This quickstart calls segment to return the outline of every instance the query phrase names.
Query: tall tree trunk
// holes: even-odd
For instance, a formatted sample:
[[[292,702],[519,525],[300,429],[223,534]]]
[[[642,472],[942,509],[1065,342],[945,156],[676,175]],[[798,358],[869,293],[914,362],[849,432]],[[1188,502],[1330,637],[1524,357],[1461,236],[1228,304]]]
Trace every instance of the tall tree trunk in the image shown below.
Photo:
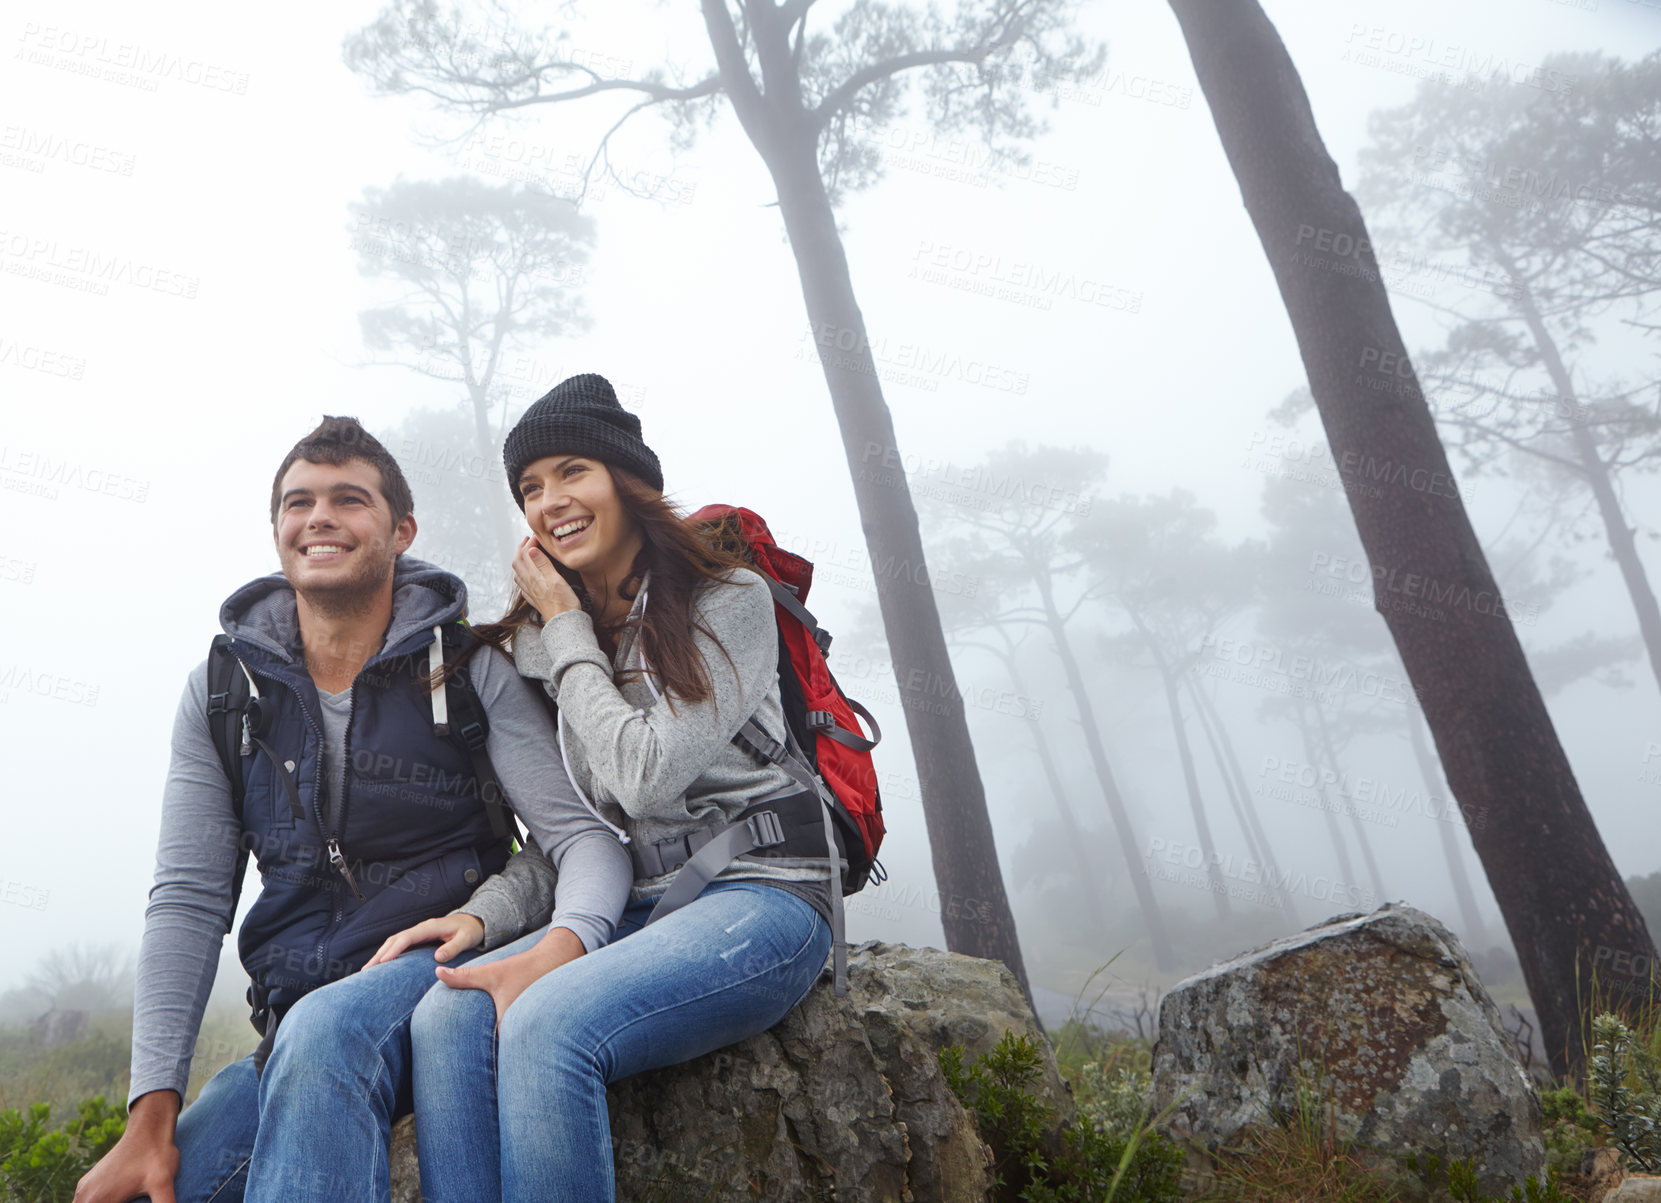
[[[1102,876],[1099,865],[1092,863],[1088,843],[1074,813],[1041,723],[1033,722],[1031,730],[1038,758],[1056,805],[1070,849],[1073,865],[1086,896],[1094,933],[1105,933],[1110,926],[1106,903],[1099,885]],[[1005,657],[1005,665],[1013,685],[1019,694],[1029,696],[1015,656],[1011,654]]]
[[[1633,527],[1628,524],[1608,470],[1587,423],[1570,420],[1571,440],[1585,480],[1593,492],[1607,538],[1638,620],[1638,625],[1657,683],[1661,686],[1661,611],[1637,550]],[[1574,388],[1557,344],[1544,323],[1529,286],[1509,260],[1504,260],[1520,313],[1543,360],[1561,405],[1575,406]]]
[[[754,33],[769,94],[758,91],[736,37],[725,0],[701,0],[724,91],[777,187],[779,204],[851,474],[918,776],[948,949],[1005,963],[1031,1001],[1031,992],[999,863],[983,785],[928,573],[916,512],[902,473],[890,471],[901,459],[835,218],[816,159],[818,137],[802,105],[787,40],[771,4],[756,7]]]
[[[1149,864],[1138,859],[1139,842],[1108,761],[1083,675],[1066,634],[1065,623],[1054,600],[1053,589],[1046,570],[1041,565],[1029,564],[1037,586],[1048,626],[1079,714],[1087,749],[1117,834],[1135,895],[1149,935],[1156,965],[1162,972],[1175,969],[1175,961],[1158,903],[1152,889]]]
[[[1467,941],[1474,947],[1486,950],[1488,938],[1465,867],[1452,823],[1440,817],[1436,822]],[[1421,726],[1423,713],[1416,707],[1409,707],[1406,719],[1409,741],[1428,795],[1435,796],[1441,774],[1429,752]],[[1450,808],[1444,804],[1444,813]]]
[[[1184,672],[1184,680],[1208,731],[1221,749],[1247,819],[1254,834],[1260,861],[1286,914],[1294,923],[1298,922],[1297,909],[1292,897],[1283,887],[1284,880],[1276,865],[1272,846],[1266,835],[1250,788],[1227,728],[1209,695],[1203,690],[1192,672]]]
[[[1317,789],[1320,806],[1338,863],[1339,871],[1343,874],[1347,885],[1355,881],[1354,871],[1334,808],[1329,803],[1329,797],[1325,789]],[[1302,741],[1306,763],[1314,769],[1322,760],[1313,737],[1306,707],[1300,701],[1296,706],[1297,723]]]
[[[1324,147],[1294,64],[1256,0],[1171,0],[1222,143],[1283,298],[1335,462],[1339,466],[1362,543],[1375,570],[1412,573],[1460,596],[1500,593],[1460,498],[1423,394],[1384,394],[1365,388],[1364,364],[1408,361],[1361,215]],[[1456,800],[1492,818],[1472,838],[1510,931],[1556,1073],[1580,1066],[1583,996],[1577,984],[1592,980],[1594,964],[1615,955],[1654,958],[1654,944],[1593,823],[1511,623],[1455,604],[1444,622],[1427,622],[1394,607],[1379,607],[1422,704]]]
[[[1149,649],[1162,682],[1187,794],[1200,848],[1206,859],[1208,878],[1219,922],[1227,922],[1231,917],[1226,884],[1221,873],[1221,859],[1216,850],[1205,810],[1183,717],[1175,676],[1152,634],[1143,623],[1139,615],[1127,606],[1126,610]]]
[[[1357,843],[1372,879],[1377,898],[1382,902],[1390,896],[1385,886],[1368,837],[1357,809],[1346,800],[1343,808],[1349,812]],[[1325,761],[1334,783],[1342,783],[1343,777],[1337,753],[1324,712],[1324,704],[1317,699],[1313,705]]]

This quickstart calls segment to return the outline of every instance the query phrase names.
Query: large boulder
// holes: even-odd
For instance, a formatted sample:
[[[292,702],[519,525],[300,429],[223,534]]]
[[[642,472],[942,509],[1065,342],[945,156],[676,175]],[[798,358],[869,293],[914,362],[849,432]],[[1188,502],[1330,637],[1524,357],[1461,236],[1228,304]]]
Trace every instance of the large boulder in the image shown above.
[[[938,1051],[950,1044],[963,1045],[969,1060],[990,1050],[1008,1030],[1035,1036],[1043,1045],[1045,1073],[1037,1093],[1067,1121],[1074,1106],[1041,1031],[1013,976],[1000,963],[929,949],[869,942],[850,951],[848,995],[835,998],[827,975],[785,1019],[768,1032],[682,1065],[649,1072],[615,1085],[609,1095],[619,1200],[837,1200],[924,1203],[984,1203],[991,1189],[990,1156],[970,1116],[947,1087],[937,1063]],[[394,1143],[395,1202],[418,1201],[412,1133],[406,1120]]]
[[[1530,1174],[1545,1176],[1540,1103],[1493,1002],[1456,937],[1435,919],[1411,907],[1388,903],[1370,914],[1344,915],[1246,953],[1181,982],[1162,1000],[1153,1066],[1156,1109],[1176,1104],[1170,1125],[1196,1151],[1211,1154],[1240,1145],[1251,1129],[1297,1112],[1300,1088],[1314,1089],[1339,1136],[1352,1141],[1364,1160],[1388,1169],[1406,1152],[1434,1153],[1459,1162],[1473,1157],[1484,1191],[1500,1195]]]

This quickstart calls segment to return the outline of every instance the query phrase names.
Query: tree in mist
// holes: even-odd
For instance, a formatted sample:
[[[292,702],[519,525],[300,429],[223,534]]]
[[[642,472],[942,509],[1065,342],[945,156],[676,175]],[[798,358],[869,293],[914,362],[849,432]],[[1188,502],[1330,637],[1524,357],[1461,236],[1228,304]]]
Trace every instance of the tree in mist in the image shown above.
[[[1206,864],[1219,921],[1229,918],[1230,909],[1182,704],[1182,689],[1194,684],[1190,670],[1204,642],[1226,618],[1250,604],[1254,590],[1254,547],[1227,548],[1214,538],[1215,514],[1196,506],[1193,495],[1177,488],[1168,495],[1096,501],[1065,536],[1066,546],[1084,557],[1089,593],[1106,601],[1130,622],[1130,631],[1102,643],[1131,653],[1120,658],[1133,661],[1139,653],[1147,655],[1160,681],[1191,815]],[[1225,772],[1225,789],[1253,861],[1264,866],[1271,890],[1280,896],[1280,876],[1250,793],[1240,794]],[[1221,768],[1226,752],[1212,723],[1202,721],[1202,729]]]
[[[1486,557],[1461,502],[1429,408],[1417,391],[1381,395],[1356,382],[1362,356],[1407,356],[1363,221],[1321,139],[1300,78],[1281,40],[1256,0],[1171,0],[1226,155],[1286,306],[1310,385],[1370,564],[1411,574],[1453,597],[1500,596]],[[1380,607],[1433,734],[1457,802],[1489,817],[1472,838],[1512,938],[1557,1073],[1580,1063],[1583,992],[1599,947],[1653,959],[1655,946],[1591,818],[1512,624],[1455,604],[1446,622],[1431,622],[1390,607]],[[1310,252],[1323,244],[1337,250],[1339,238],[1358,251],[1361,271],[1353,274]],[[1636,991],[1640,982],[1610,982]]]
[[[1040,718],[1034,717],[1028,726],[1035,754],[1056,809],[1062,856],[1055,842],[1043,842],[1038,852],[1048,869],[1072,873],[1085,905],[1088,931],[1099,934],[1109,931],[1111,924],[1099,866],[1075,812],[1055,754]],[[997,660],[1018,696],[1032,697],[1029,680],[1021,665],[1031,652],[1026,646],[1031,627],[1015,636],[1009,616],[1001,612],[1001,596],[995,588],[983,588],[977,587],[942,600],[942,617],[949,645],[956,649],[982,651]],[[950,559],[941,561],[950,572]]]
[[[1417,606],[1405,576],[1369,564],[1352,522],[1335,490],[1294,478],[1271,476],[1264,483],[1262,512],[1270,527],[1259,619],[1264,634],[1317,660],[1332,657],[1334,675],[1346,664],[1357,670],[1352,677],[1403,672],[1387,628],[1376,619],[1375,606]],[[1271,701],[1263,709],[1287,719],[1300,731],[1308,763],[1346,781],[1341,752],[1353,740],[1370,736],[1405,736],[1428,799],[1446,797],[1442,771],[1424,736],[1422,708],[1409,690],[1399,699],[1324,689],[1314,697]],[[1584,574],[1575,564],[1556,554],[1543,567],[1536,562],[1560,515],[1554,507],[1534,506],[1532,489],[1524,489],[1512,514],[1488,545],[1508,605],[1490,617],[1530,624]],[[1618,668],[1638,650],[1635,637],[1586,634],[1554,647],[1535,647],[1527,653],[1537,684],[1546,697],[1589,675],[1617,688],[1626,685]],[[1488,937],[1463,860],[1456,828],[1470,821],[1458,808],[1460,822],[1435,821],[1464,931],[1476,946],[1486,946]],[[1289,427],[1313,405],[1307,389],[1301,387],[1268,414],[1272,423]],[[1352,808],[1350,817],[1377,890],[1385,893],[1361,819]],[[1325,822],[1344,873],[1354,872],[1330,808]],[[1338,808],[1330,781],[1321,788],[1331,808]]]
[[[555,338],[585,331],[591,322],[581,296],[595,224],[567,201],[518,185],[490,186],[467,176],[434,181],[398,181],[386,188],[366,188],[363,199],[351,205],[353,242],[361,274],[397,286],[395,299],[359,313],[364,344],[386,362],[460,387],[464,395],[464,422],[412,416],[403,432],[402,451],[389,444],[408,474],[428,478],[438,503],[421,507],[426,515],[465,514],[472,523],[472,546],[460,559],[487,577],[506,577],[519,520],[502,476],[501,446],[510,421],[533,397],[526,395],[540,382],[522,369],[528,353]]]
[[[955,571],[972,578],[997,601],[975,617],[985,625],[1037,624],[1048,634],[1076,708],[1088,757],[1109,813],[1158,969],[1166,971],[1176,968],[1169,935],[1145,865],[1139,858],[1140,841],[1108,758],[1087,677],[1068,624],[1093,598],[1088,589],[1072,580],[1086,565],[1085,557],[1064,542],[1078,511],[1096,502],[1088,494],[1105,469],[1106,457],[1092,450],[1028,449],[1019,441],[989,456],[972,478],[1020,482],[1022,495],[1062,499],[1055,507],[1012,498],[993,508],[982,508],[979,496],[931,498],[924,508],[932,520],[931,540],[942,548],[942,559]]]
[[[472,449],[474,437],[471,415],[460,406],[413,409],[380,440],[397,458],[412,488],[418,532],[410,553],[462,577],[468,589],[469,616],[474,622],[497,619],[505,610],[514,588],[510,555],[504,555],[504,542],[525,531],[523,517],[514,509],[505,481],[500,451],[488,457]],[[508,411],[515,419],[523,407],[514,402]]]
[[[108,1011],[130,1005],[133,969],[131,958],[112,944],[89,945],[76,942],[53,948],[27,976],[24,986],[45,998],[56,1010]]]
[[[857,0],[824,28],[813,28],[814,0],[699,0],[714,65],[690,71],[655,69],[635,79],[605,75],[546,28],[475,32],[460,8],[441,9],[429,0],[393,0],[374,22],[346,41],[346,62],[386,94],[421,93],[444,111],[481,123],[496,115],[608,96],[630,101],[597,147],[591,164],[599,161],[616,131],[636,113],[655,108],[671,118],[678,144],[690,145],[701,123],[730,108],[776,185],[779,215],[794,254],[807,314],[841,433],[863,529],[875,564],[912,564],[926,580],[926,562],[910,490],[888,470],[902,461],[837,224],[834,204],[846,194],[874,183],[881,175],[875,137],[907,109],[911,79],[922,79],[931,126],[944,131],[974,127],[1013,160],[1027,158],[1020,146],[1043,128],[1032,112],[1033,92],[1017,86],[1030,75],[1061,79],[1098,68],[1106,54],[1068,30],[1071,5],[1061,0],[961,0],[952,14]],[[983,787],[960,698],[905,708],[938,885],[941,891],[990,900],[992,922],[949,916],[943,924],[949,949],[1003,960],[1025,987],[1026,977],[1001,877]],[[909,573],[876,571],[877,591],[901,695],[917,694],[919,682],[950,682],[953,672],[932,590]]]
[[[1626,378],[1600,367],[1597,338],[1612,333],[1612,318],[1640,322],[1661,295],[1661,60],[1661,51],[1633,65],[1593,54],[1555,55],[1541,69],[1575,85],[1562,91],[1515,87],[1472,90],[1447,81],[1427,80],[1407,106],[1374,115],[1359,193],[1375,214],[1382,244],[1463,259],[1460,275],[1486,286],[1434,307],[1452,321],[1443,347],[1416,357],[1417,376],[1433,390],[1435,414],[1451,443],[1476,473],[1510,452],[1536,457],[1571,487],[1589,492],[1636,615],[1654,676],[1661,685],[1661,611],[1637,546],[1638,528],[1619,498],[1621,477],[1661,468],[1661,379],[1652,373]],[[1375,370],[1375,382],[1416,388],[1415,381]],[[1408,274],[1437,275],[1404,256]]]

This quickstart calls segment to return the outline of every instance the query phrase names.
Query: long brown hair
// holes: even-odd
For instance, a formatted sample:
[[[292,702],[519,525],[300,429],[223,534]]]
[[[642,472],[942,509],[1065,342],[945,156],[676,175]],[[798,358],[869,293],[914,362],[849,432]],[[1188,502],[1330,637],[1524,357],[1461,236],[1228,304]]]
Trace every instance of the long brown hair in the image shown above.
[[[629,470],[604,462],[622,506],[642,532],[643,546],[617,590],[622,598],[633,602],[647,572],[651,572],[650,597],[644,613],[604,632],[615,643],[629,627],[636,628],[641,650],[656,674],[662,694],[673,710],[673,698],[697,703],[711,697],[712,687],[705,664],[693,641],[694,632],[711,638],[737,674],[730,655],[712,630],[694,617],[693,592],[703,582],[725,582],[733,570],[753,566],[729,524],[689,524],[682,509]],[[517,588],[501,621],[472,627],[481,640],[502,652],[541,616]],[[600,629],[597,603],[590,596],[580,574],[550,557],[554,564]],[[640,670],[627,670],[631,679],[643,675]]]

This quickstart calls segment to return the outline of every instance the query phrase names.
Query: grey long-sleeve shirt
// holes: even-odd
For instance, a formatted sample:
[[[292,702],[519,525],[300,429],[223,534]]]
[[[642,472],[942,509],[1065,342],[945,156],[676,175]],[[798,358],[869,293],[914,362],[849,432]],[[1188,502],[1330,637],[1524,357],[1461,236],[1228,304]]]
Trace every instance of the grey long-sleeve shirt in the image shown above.
[[[137,973],[129,1102],[154,1089],[172,1089],[184,1096],[203,1011],[214,980],[223,938],[232,921],[232,876],[242,831],[234,812],[229,784],[214,748],[206,719],[206,662],[190,675],[174,722],[171,761],[164,791],[155,885],[151,891]],[[506,659],[483,648],[471,661],[472,680],[491,724],[487,748],[507,796],[559,875],[553,923],[571,929],[590,951],[610,940],[625,903],[633,873],[629,856],[614,836],[574,795],[561,760],[553,725],[533,689]],[[519,898],[546,898],[552,872],[528,853],[513,858],[504,874]],[[484,904],[462,908],[485,921],[488,946],[518,934],[517,915],[505,916]]]
[[[616,684],[617,675],[645,664],[632,628],[625,631],[612,662],[601,652],[589,614],[576,610],[559,614],[539,631],[528,629],[513,648],[519,671],[539,683],[559,704],[565,720],[565,752],[572,775],[605,819],[644,843],[728,823],[750,804],[792,783],[788,774],[732,744],[732,737],[752,715],[768,734],[781,739],[786,729],[778,677],[778,635],[771,592],[757,572],[737,569],[728,581],[700,587],[695,602],[698,618],[721,645],[700,630],[693,639],[711,680],[712,696],[696,704],[678,698],[671,709],[638,675]],[[723,880],[763,880],[802,897],[828,918],[832,906],[825,859],[741,857],[718,876]],[[484,906],[508,925],[528,926],[540,921],[537,896],[522,883],[499,876],[484,883],[463,910],[477,915]],[[635,881],[632,901],[653,901],[667,889],[673,875]],[[638,617],[650,603],[648,573],[629,617]]]

